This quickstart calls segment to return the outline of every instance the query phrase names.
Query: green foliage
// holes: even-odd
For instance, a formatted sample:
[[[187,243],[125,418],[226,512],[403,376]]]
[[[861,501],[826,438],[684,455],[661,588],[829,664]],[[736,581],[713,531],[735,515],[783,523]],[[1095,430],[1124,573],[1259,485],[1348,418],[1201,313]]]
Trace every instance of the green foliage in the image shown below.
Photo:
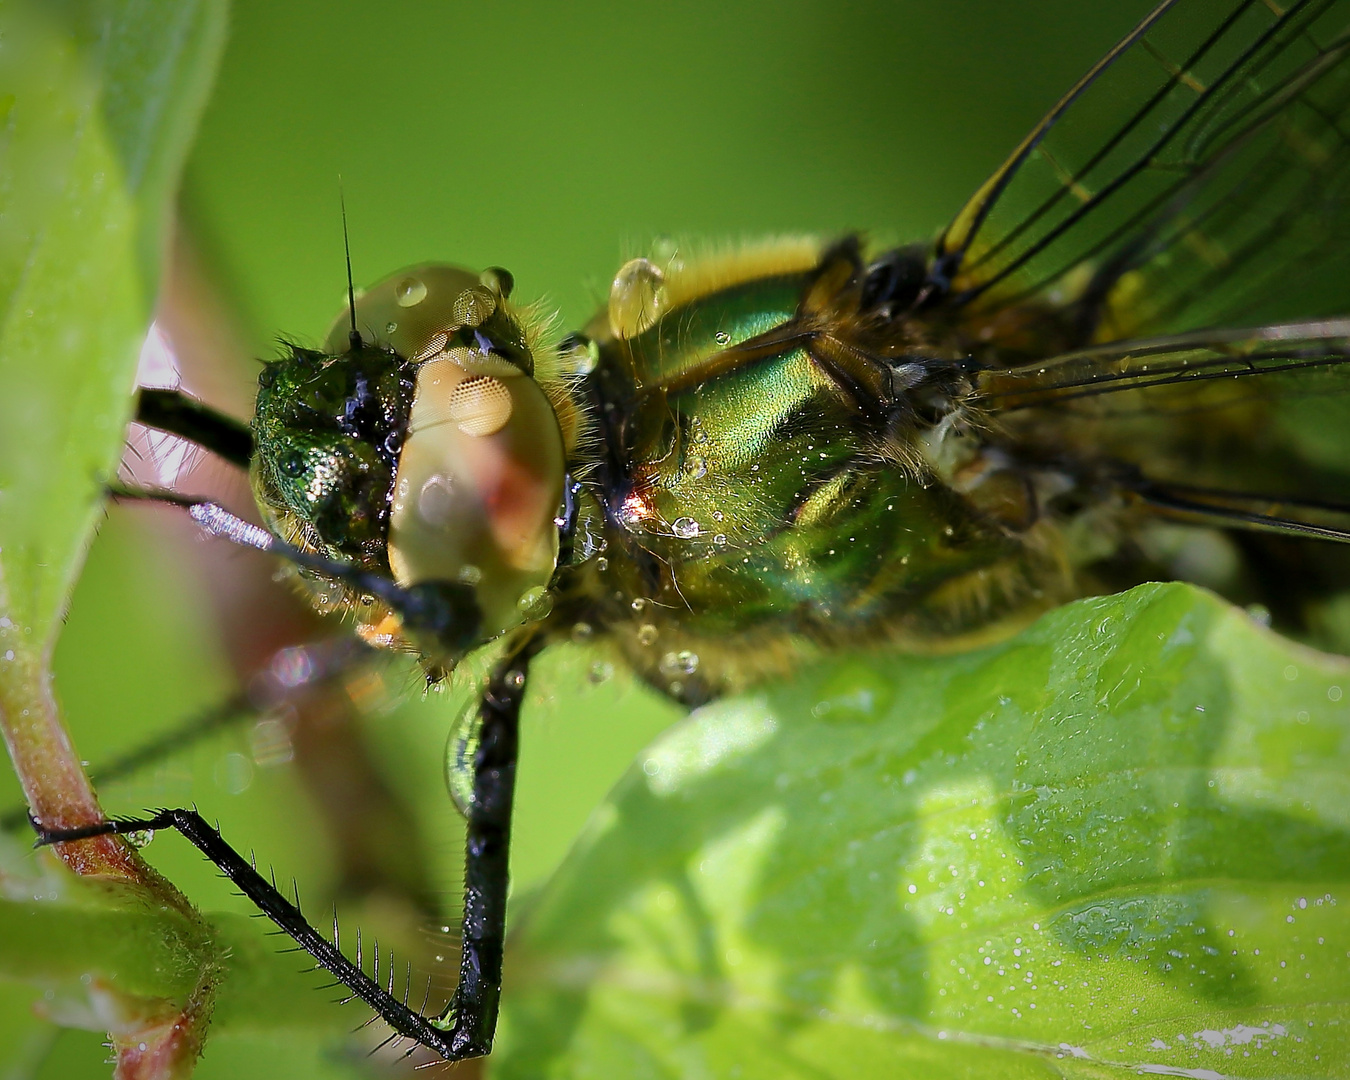
[[[924,661],[881,653],[828,662],[762,694],[712,705],[675,726],[639,758],[554,879],[518,917],[507,973],[506,1012],[495,1067],[502,1076],[642,1075],[865,1076],[920,1069],[925,1076],[1100,1076],[1120,1066],[1259,1076],[1346,1075],[1350,931],[1343,895],[1350,872],[1350,664],[1280,639],[1205,592],[1186,586],[1144,586],[1120,596],[1082,601],[1050,614],[1008,644],[962,656]],[[32,900],[0,906],[0,973],[53,980],[81,971],[172,971],[171,957],[127,942],[163,940],[172,917],[82,902],[59,910]],[[293,1049],[322,1046],[353,1014],[332,1008],[240,917],[212,919],[233,953],[212,1033],[227,1041],[283,1033]],[[40,950],[9,931],[19,916],[51,922]]]
[[[11,3],[3,12],[5,44],[0,54],[0,108],[6,122],[0,168],[0,478],[0,576],[8,595],[5,611],[27,650],[49,646],[102,503],[100,487],[121,454],[138,353],[156,288],[171,196],[211,79],[224,31],[224,6],[211,0],[108,0],[98,3]]]
[[[1350,878],[1350,664],[1280,640],[1213,596],[1188,586],[1151,585],[1064,607],[997,649],[932,661],[880,655],[832,661],[762,695],[706,707],[654,743],[601,810],[513,943],[498,1076],[1100,1076],[1119,1066],[1197,1076],[1350,1076],[1350,915],[1344,891]]]

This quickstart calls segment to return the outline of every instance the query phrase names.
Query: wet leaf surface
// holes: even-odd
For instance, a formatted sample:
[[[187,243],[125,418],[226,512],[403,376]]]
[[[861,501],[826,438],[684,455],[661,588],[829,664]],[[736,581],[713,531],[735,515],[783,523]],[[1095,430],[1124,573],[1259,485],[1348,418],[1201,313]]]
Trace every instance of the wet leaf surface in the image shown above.
[[[1345,906],[1350,850],[1350,664],[1272,636],[1238,610],[1193,587],[1152,585],[1056,610],[1009,643],[970,655],[925,661],[880,655],[839,659],[761,695],[704,708],[653,744],[606,803],[513,942],[496,1076],[650,1075],[780,1077],[895,1075],[1010,1077],[1113,1075],[1120,1068],[1199,1077],[1349,1075],[1350,917]]]

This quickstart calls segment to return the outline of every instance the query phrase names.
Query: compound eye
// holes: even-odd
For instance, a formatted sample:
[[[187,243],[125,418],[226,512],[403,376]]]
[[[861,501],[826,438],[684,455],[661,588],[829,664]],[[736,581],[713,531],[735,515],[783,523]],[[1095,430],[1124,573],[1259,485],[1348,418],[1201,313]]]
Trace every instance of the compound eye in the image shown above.
[[[480,273],[445,264],[419,264],[389,276],[358,295],[356,305],[356,323],[365,343],[391,349],[405,359],[418,360],[440,353],[458,331],[472,340],[473,332],[481,327],[491,336],[494,331],[508,330],[510,321],[502,311],[513,284],[508,272],[497,267]],[[329,330],[324,351],[338,356],[348,349],[349,316],[345,309]]]
[[[564,453],[556,417],[539,385],[502,357],[457,347],[420,364],[408,432],[398,466],[388,543],[389,562],[399,583],[406,586],[437,579],[474,585],[484,617],[484,632],[489,638],[523,621],[539,587],[547,586],[557,562],[558,538],[554,517],[563,488]]]

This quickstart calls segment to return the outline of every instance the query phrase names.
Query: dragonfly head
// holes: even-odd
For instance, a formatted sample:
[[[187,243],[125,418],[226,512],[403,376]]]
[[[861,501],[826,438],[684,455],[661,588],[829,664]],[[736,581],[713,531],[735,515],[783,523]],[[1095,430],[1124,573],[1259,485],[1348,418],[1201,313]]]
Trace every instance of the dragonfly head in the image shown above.
[[[459,640],[441,645],[456,654],[526,621],[538,608],[558,559],[557,513],[564,487],[564,449],[556,415],[535,374],[528,323],[510,304],[511,278],[503,269],[477,273],[447,265],[425,264],[391,275],[363,293],[334,325],[321,352],[299,349],[264,368],[255,410],[253,479],[258,501],[281,536],[327,554],[389,575],[404,587],[437,581],[473,594],[479,622]]]

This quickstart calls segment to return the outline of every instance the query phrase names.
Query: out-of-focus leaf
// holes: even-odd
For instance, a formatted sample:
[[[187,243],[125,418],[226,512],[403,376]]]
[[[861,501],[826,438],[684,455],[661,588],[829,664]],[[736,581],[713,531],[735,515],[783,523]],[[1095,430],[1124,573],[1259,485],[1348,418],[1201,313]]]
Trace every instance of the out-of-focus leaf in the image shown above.
[[[42,1012],[67,1025],[103,1031],[121,999],[180,1001],[192,992],[200,976],[191,947],[198,928],[172,907],[145,903],[138,892],[124,884],[90,881],[53,864],[37,877],[5,842],[0,877],[5,889],[0,899],[0,986],[10,982],[40,987],[46,992]],[[335,1009],[329,995],[314,991],[326,978],[320,973],[300,971],[305,965],[274,937],[260,935],[257,921],[242,915],[218,913],[209,918],[223,964],[211,1031],[237,1035],[283,1032],[337,1037],[368,1015]]]
[[[1119,596],[1082,601],[1048,615],[1010,643],[969,655],[926,661],[874,655],[832,661],[762,695],[705,707],[653,745],[605,805],[513,944],[495,1076],[970,1077],[1105,1076],[1128,1070],[1200,1077],[1350,1076],[1350,664],[1279,639],[1209,594],[1187,586],[1144,586]]]
[[[100,812],[57,712],[48,666],[59,624],[101,506],[101,488],[120,458],[139,348],[149,320],[178,176],[224,40],[225,0],[15,0],[0,6],[0,450],[0,727],[35,813],[48,823],[71,824],[96,820]],[[210,1005],[215,954],[208,932],[167,884],[142,870],[120,845],[106,838],[88,841],[70,858],[86,872],[120,878],[124,901],[93,921],[94,912],[41,904],[0,910],[0,974],[42,985],[50,1019],[113,1033],[121,1065],[144,1053],[135,1075],[180,1076],[190,1071]],[[124,950],[109,967],[100,967],[110,946]],[[128,918],[138,926],[116,930]]]
[[[102,485],[120,457],[138,353],[153,302],[173,190],[224,39],[224,4],[219,0],[109,0],[61,3],[12,0],[0,12],[0,269],[0,536],[0,578],[7,593],[0,625],[0,648],[37,652],[49,644],[99,511]]]

